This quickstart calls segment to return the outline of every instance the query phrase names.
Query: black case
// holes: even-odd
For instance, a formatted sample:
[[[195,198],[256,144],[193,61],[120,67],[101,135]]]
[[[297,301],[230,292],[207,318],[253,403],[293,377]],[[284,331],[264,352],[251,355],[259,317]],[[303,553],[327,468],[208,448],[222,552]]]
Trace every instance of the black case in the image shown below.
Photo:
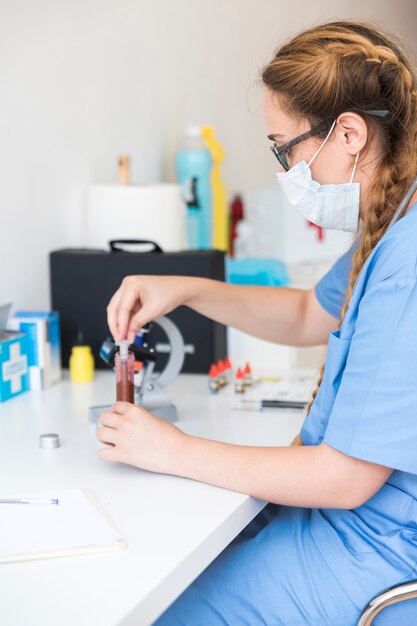
[[[68,367],[69,357],[80,330],[85,340],[93,349],[96,367],[107,368],[106,364],[99,358],[99,350],[102,343],[110,334],[107,324],[106,307],[125,276],[141,274],[152,275],[183,275],[210,278],[225,281],[224,253],[216,250],[190,251],[167,253],[156,250],[149,253],[126,252],[117,247],[115,242],[111,242],[113,250],[109,252],[91,249],[64,249],[50,253],[50,270],[52,310],[60,312],[62,361],[63,367]],[[211,364],[226,355],[226,328],[185,307],[180,307],[168,315],[181,331],[185,342],[184,372],[207,373]],[[150,336],[150,344],[158,348],[157,370],[162,368],[167,357],[163,353],[168,347],[166,337],[161,329],[154,324]]]

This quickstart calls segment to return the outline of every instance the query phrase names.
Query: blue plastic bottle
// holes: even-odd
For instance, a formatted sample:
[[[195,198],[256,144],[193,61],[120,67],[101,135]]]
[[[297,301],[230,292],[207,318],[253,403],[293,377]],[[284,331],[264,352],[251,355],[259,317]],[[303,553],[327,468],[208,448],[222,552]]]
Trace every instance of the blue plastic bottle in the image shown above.
[[[213,216],[211,180],[212,162],[212,157],[203,140],[201,127],[191,126],[187,128],[184,146],[177,151],[175,162],[177,180],[182,186],[184,200],[187,206],[187,232],[189,249],[208,249],[212,247]]]

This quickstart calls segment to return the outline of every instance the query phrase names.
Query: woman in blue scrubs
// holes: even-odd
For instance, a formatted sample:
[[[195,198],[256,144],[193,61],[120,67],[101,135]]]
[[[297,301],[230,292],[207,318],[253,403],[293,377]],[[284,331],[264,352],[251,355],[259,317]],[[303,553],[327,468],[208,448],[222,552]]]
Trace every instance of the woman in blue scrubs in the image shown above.
[[[113,445],[99,452],[102,459],[127,463],[153,471],[184,476],[256,496],[271,503],[257,526],[226,549],[158,620],[158,625],[220,625],[353,626],[370,598],[383,589],[416,577],[417,535],[417,196],[412,197],[404,217],[388,228],[397,207],[417,173],[417,81],[405,54],[387,35],[364,23],[341,22],[324,24],[302,33],[281,47],[263,70],[265,123],[278,164],[278,181],[291,204],[311,221],[323,227],[356,232],[355,243],[312,291],[230,285],[194,277],[127,277],[108,305],[109,325],[116,340],[131,338],[144,323],[183,304],[220,322],[273,342],[300,346],[328,344],[326,362],[297,443],[305,445],[266,448],[235,446],[188,436],[173,426],[128,403],[117,403],[110,412],[100,416],[99,440]],[[381,612],[374,624],[417,624],[417,606],[414,600]]]

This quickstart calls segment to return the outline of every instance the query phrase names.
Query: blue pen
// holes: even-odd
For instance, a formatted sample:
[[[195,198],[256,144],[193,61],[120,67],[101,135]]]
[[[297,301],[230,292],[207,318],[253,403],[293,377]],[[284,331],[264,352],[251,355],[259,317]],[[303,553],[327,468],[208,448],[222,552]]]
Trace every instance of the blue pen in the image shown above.
[[[50,498],[33,498],[29,497],[27,498],[0,498],[0,504],[25,504],[48,505],[58,505],[59,503],[58,498],[48,499]]]

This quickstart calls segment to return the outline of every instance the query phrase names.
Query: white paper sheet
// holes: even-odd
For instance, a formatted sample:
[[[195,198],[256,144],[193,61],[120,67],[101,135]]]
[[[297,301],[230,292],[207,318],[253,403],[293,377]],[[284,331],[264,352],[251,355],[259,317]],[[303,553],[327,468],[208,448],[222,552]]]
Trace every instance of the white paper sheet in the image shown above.
[[[255,381],[253,385],[245,390],[245,393],[239,396],[235,394],[232,408],[236,410],[261,410],[262,401],[281,401],[302,403],[307,404],[310,398],[316,383],[317,374],[315,373],[295,374],[289,374],[274,382],[260,381]]]
[[[0,494],[0,498],[13,497],[27,497],[58,498],[60,504],[0,504],[0,558],[15,555],[25,555],[29,557],[33,554],[84,548],[91,546],[108,546],[117,542],[122,539],[118,533],[104,517],[81,489],[67,489],[54,491],[18,494]]]

